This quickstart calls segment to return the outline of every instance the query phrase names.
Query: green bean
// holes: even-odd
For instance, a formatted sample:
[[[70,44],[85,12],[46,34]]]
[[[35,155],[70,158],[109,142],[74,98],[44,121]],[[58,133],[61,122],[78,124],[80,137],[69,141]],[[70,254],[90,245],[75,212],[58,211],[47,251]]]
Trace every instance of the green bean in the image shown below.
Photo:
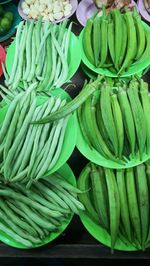
[[[58,87],[63,85],[63,84],[66,80],[68,76],[69,69],[68,62],[68,52],[70,41],[70,37],[71,33],[72,23],[70,23],[70,24],[67,31],[65,35],[65,41],[64,45],[65,49],[64,53],[65,57],[64,62],[63,59],[62,55],[64,54],[59,53],[61,58],[62,58],[62,65],[62,67],[64,63],[64,71],[62,70],[61,74],[56,83],[55,82],[56,87],[57,85]],[[63,46],[62,48],[62,53],[63,51]],[[59,51],[61,52],[61,50]]]
[[[19,104],[17,104],[16,109],[15,109],[13,117],[11,122],[7,133],[6,138],[4,149],[4,159],[5,161],[9,152],[9,150],[13,142],[14,134],[15,134],[16,126],[18,121],[20,109]]]
[[[30,241],[33,243],[39,243],[40,241],[41,240],[31,235],[29,231],[24,231],[20,228],[20,224],[18,227],[18,223],[16,226],[16,224],[13,220],[12,222],[12,215],[14,215],[15,216],[13,212],[10,209],[11,208],[7,208],[8,212],[6,213],[0,211],[0,217],[14,232],[18,232],[16,233],[21,237]],[[7,214],[11,211],[11,215],[9,215]],[[21,220],[20,223],[22,222]],[[3,210],[4,212],[4,209]]]
[[[26,43],[26,70],[24,75],[23,80],[27,80],[28,77],[30,73],[31,67],[31,52],[32,48],[31,50],[32,44],[32,36],[34,25],[34,20],[30,21],[28,21],[27,20],[26,25],[29,24],[28,33]]]
[[[30,218],[31,219],[37,224],[43,228],[50,230],[55,230],[56,228],[55,226],[46,220],[47,219],[42,218],[38,215],[26,205],[23,202],[17,201],[18,206],[22,208],[27,214],[28,212],[28,215]]]
[[[51,31],[51,25],[49,25],[49,27],[45,32],[45,34],[44,34],[40,44],[40,46],[37,52],[36,59],[35,63],[38,64],[40,59],[41,54],[43,47],[43,46],[47,39]]]
[[[45,142],[47,138],[48,131],[50,130],[51,124],[46,124],[48,125],[44,125],[42,128],[42,133],[39,144],[38,151],[38,155],[40,154],[42,149],[44,146]],[[56,98],[52,97],[51,97],[49,101],[49,110],[46,110],[50,112],[48,113],[51,113],[53,109],[55,101],[54,99]]]
[[[33,229],[35,228],[33,228],[24,221],[20,220],[20,219],[17,214],[16,216],[13,210],[12,212],[12,209],[8,206],[8,202],[6,201],[2,201],[1,199],[0,204],[0,206],[6,214],[8,217],[8,219],[11,219],[13,223],[14,223],[19,227],[20,227],[24,230],[30,233],[30,235],[35,236],[37,236],[37,234],[35,230]]]
[[[19,57],[18,64],[16,72],[14,79],[14,81],[12,85],[12,89],[16,89],[18,87],[20,80],[22,76],[23,69],[24,57],[25,50],[26,40],[28,28],[27,29],[27,24],[26,22],[25,27],[23,31],[20,43],[20,53]]]
[[[75,186],[74,186],[71,184],[66,180],[57,172],[53,174],[52,174],[49,176],[44,176],[42,179],[46,181],[50,184],[54,185],[54,183],[57,187],[57,185],[61,186],[65,189],[66,189],[71,192],[74,193],[78,194],[79,193],[83,193],[83,191],[82,191]]]
[[[23,123],[22,127],[13,144],[10,150],[4,165],[4,173],[6,178],[9,178],[11,170],[11,169],[10,165],[15,153],[16,149],[18,146],[23,136],[25,136],[26,132],[28,128],[28,126],[30,122],[34,111],[36,106],[36,98],[34,98],[33,102],[25,119]]]
[[[12,178],[11,177],[11,182],[19,182],[17,181],[22,182],[23,179],[27,176],[28,168],[27,166],[23,171],[20,171],[17,175]]]
[[[67,196],[63,193],[54,187],[52,189],[56,194],[57,192],[57,194],[68,206],[72,212],[77,214],[78,216],[79,212],[76,206],[68,197],[69,196]]]
[[[44,193],[44,195],[49,201],[49,199],[52,200],[52,199],[57,203],[64,209],[68,210],[69,209],[67,204],[55,193],[50,189],[42,182],[42,183],[40,182],[35,183],[34,185],[37,189],[41,191],[41,193]]]
[[[62,49],[63,52],[65,48],[65,40],[66,40],[65,36],[66,38],[65,33],[65,29],[68,21],[66,20],[64,20],[62,24],[60,24],[62,25],[58,27],[59,32],[57,40],[58,40],[59,45],[61,45]],[[57,66],[54,79],[54,87],[57,80],[61,70],[61,60],[59,56],[58,57],[57,62]]]
[[[14,232],[1,222],[0,223],[0,231],[1,231],[10,237],[14,239],[19,243],[26,246],[27,247],[32,247],[32,243],[29,241],[24,239]]]
[[[20,39],[21,36],[24,23],[24,21],[23,21],[19,23],[17,30],[15,41],[15,52],[14,56],[13,65],[11,70],[10,77],[8,83],[8,85],[12,84],[12,83],[14,80],[15,74],[17,69],[19,57],[20,55],[18,51],[19,51],[19,47]]]
[[[54,42],[52,42],[52,49],[51,47],[52,51],[52,64],[51,75],[50,75],[48,83],[46,88],[48,89],[49,88],[53,85],[53,81],[55,76],[56,69],[57,63],[56,65],[57,61],[57,52],[55,48]],[[55,35],[56,28],[56,27],[57,26],[53,27],[53,32]]]
[[[35,178],[37,180],[43,176],[41,175],[45,175],[44,174],[49,168],[50,164],[52,160],[52,158],[55,152],[56,146],[57,148],[58,140],[59,138],[63,127],[64,119],[62,119],[62,121],[61,119],[56,127],[55,134],[54,132],[52,143],[51,141],[51,146],[47,148],[48,154],[48,158],[47,156],[46,160],[45,159],[45,156],[44,156],[42,161],[40,162],[42,162],[44,159],[45,161],[43,164],[44,165],[40,168],[39,173],[37,168],[37,174]]]
[[[28,213],[25,209],[21,209],[17,207],[16,208],[17,204],[13,204],[15,203],[9,200],[8,202],[7,200],[7,203],[12,210],[25,219],[28,223],[28,225],[31,225],[31,228],[35,230],[38,234],[41,239],[44,237],[44,233],[42,229],[32,220],[29,218]],[[23,220],[21,224],[21,225],[23,224]]]
[[[47,215],[51,215],[52,217],[59,218],[62,214],[56,211],[52,211],[51,209],[51,211],[46,207],[45,207],[38,203],[33,201],[34,200],[29,199],[23,195],[18,194],[20,193],[15,192],[11,189],[9,188],[5,189],[0,188],[0,195],[6,197],[12,198],[19,201],[20,202],[22,202],[38,210],[42,213],[45,213]]]
[[[47,141],[40,152],[38,157],[37,158],[33,167],[32,171],[29,172],[28,175],[34,176],[36,169],[37,171],[37,167],[38,167],[40,162],[45,154],[45,148],[47,153],[48,153],[48,147],[50,146],[53,136],[53,135],[55,131],[55,126],[56,128],[55,124],[53,127],[53,124],[50,132],[49,137]],[[52,108],[51,112],[55,112],[58,108],[64,104],[64,101],[62,101],[62,103],[60,98],[58,98],[55,103],[54,107]]]
[[[7,132],[10,124],[10,122],[13,116],[14,112],[15,109],[19,99],[22,97],[23,93],[20,94],[16,97],[14,99],[11,103],[7,112],[4,119],[2,126],[0,130],[0,142],[1,144],[3,140],[6,135]]]
[[[16,161],[14,166],[13,167],[12,176],[21,171],[24,167],[26,162],[28,162],[29,158],[31,158],[29,151],[31,152],[31,149],[33,149],[34,141],[35,141],[36,131],[36,127],[32,128],[32,126],[31,126],[30,126],[28,130],[29,134],[27,132],[27,135],[24,144],[20,153]],[[43,105],[41,109],[39,109],[39,111],[37,115],[38,118],[43,116],[41,115],[43,114],[46,107],[47,103]],[[26,155],[27,152],[27,157]],[[30,128],[31,127],[31,130]]]
[[[31,52],[32,50],[31,54],[32,58],[31,63],[31,67],[29,75],[27,79],[27,82],[32,82],[33,79],[35,75],[35,71],[36,67],[35,62],[36,54],[38,50],[36,50],[36,41],[35,34],[35,30],[33,30],[32,37],[32,48]]]
[[[69,117],[66,117],[64,120],[63,126],[61,132],[60,137],[58,141],[58,144],[56,148],[55,153],[53,157],[49,166],[49,169],[51,169],[56,165],[57,161],[59,158],[61,154],[64,141],[66,130],[67,125],[68,123]]]

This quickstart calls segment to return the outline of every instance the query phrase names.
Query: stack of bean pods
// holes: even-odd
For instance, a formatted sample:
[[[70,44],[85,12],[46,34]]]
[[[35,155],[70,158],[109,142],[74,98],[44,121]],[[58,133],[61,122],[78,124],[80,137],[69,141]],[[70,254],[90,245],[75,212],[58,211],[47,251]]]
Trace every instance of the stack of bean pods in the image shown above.
[[[102,17],[97,16],[94,18],[88,20],[85,28],[83,32],[83,48],[86,56],[91,63],[97,67],[108,68],[111,72],[121,74],[125,71],[128,70],[131,65],[137,65],[143,62],[149,58],[150,50],[150,32],[145,29],[143,25],[140,17],[135,8],[133,12],[127,11],[123,14],[117,9],[115,9],[106,15],[105,9],[104,8]]]
[[[36,23],[32,20],[22,21],[19,25],[17,29],[16,37],[15,42],[15,51],[13,63],[10,75],[8,75],[5,70],[6,84],[13,90],[18,88],[20,82],[23,82],[23,87],[26,89],[32,82],[37,81],[39,84],[37,88],[38,91],[45,91],[49,90],[54,86],[59,87],[64,84],[67,79],[68,75],[68,55],[72,22],[69,26],[67,31],[66,27],[68,21],[66,20],[58,26],[47,21],[44,23],[42,23],[42,17]]]
[[[3,176],[5,182],[22,182],[27,184],[29,188],[33,181],[36,181],[46,173],[48,169],[51,170],[55,165],[60,156],[66,131],[69,116],[53,123],[49,123],[48,125],[32,125],[31,122],[39,119],[51,113],[56,111],[66,104],[66,100],[63,100],[59,97],[55,97],[51,96],[44,104],[37,106],[37,98],[35,94],[37,83],[33,83],[27,90],[19,93],[11,102],[9,106],[0,130],[0,159],[1,169],[0,171]],[[5,92],[8,89],[4,88]]]
[[[126,82],[105,78],[101,83],[97,85],[97,89],[78,109],[78,119],[82,135],[84,140],[89,146],[91,150],[95,149],[98,153],[106,159],[116,162],[123,166],[129,161],[138,157],[141,162],[144,154],[150,154],[150,119],[149,115],[150,111],[150,105],[148,88],[148,84],[141,79],[141,80],[134,78],[129,82]]]
[[[55,174],[46,177],[35,184],[28,191],[25,186],[26,185],[18,183],[16,184],[7,185],[0,183],[0,232],[1,232],[13,239],[23,246],[27,248],[31,248],[41,244],[46,237],[50,237],[50,232],[59,232],[61,226],[64,221],[69,221],[74,213],[78,214],[79,210],[84,210],[84,206],[77,199],[77,194],[82,192],[66,180],[63,176],[56,172]]]
[[[79,177],[78,184],[79,189],[86,192],[79,195],[79,198],[86,208],[86,213],[93,221],[95,223],[99,225],[110,234],[111,240],[111,249],[113,250],[118,238],[127,245],[133,246],[138,249],[144,249],[148,247],[150,243],[150,222],[149,218],[150,208],[150,161],[147,161],[146,164],[141,164],[136,167],[123,170],[114,170],[97,166],[91,163],[86,166]]]

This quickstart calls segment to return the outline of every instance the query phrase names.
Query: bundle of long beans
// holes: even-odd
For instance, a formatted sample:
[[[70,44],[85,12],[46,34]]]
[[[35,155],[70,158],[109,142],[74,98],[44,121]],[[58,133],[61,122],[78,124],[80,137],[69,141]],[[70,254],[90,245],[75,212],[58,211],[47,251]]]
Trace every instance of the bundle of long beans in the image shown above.
[[[61,154],[64,139],[68,122],[69,116],[52,123],[45,125],[31,125],[30,123],[34,120],[38,120],[51,113],[56,111],[66,104],[66,100],[63,100],[59,97],[55,97],[51,96],[44,104],[37,106],[37,99],[35,91],[38,84],[34,83],[25,91],[20,92],[10,103],[0,130],[0,171],[3,177],[3,181],[8,182],[22,182],[29,185],[26,186],[29,188],[33,181],[36,181],[43,176],[46,172],[54,167]],[[9,96],[12,95],[6,88],[0,87],[7,92]]]
[[[15,41],[15,51],[14,58],[11,70],[12,71],[8,74],[5,69],[6,84],[13,90],[17,89],[21,81],[23,86],[25,90],[30,84],[37,81],[38,83],[37,91],[45,91],[49,90],[53,87],[59,87],[64,84],[67,79],[68,75],[68,70],[69,66],[68,55],[69,48],[72,23],[71,22],[68,28],[66,28],[68,21],[66,20],[58,26],[47,21],[44,23],[42,23],[42,17],[36,23],[32,20],[23,21],[18,25]]]
[[[28,248],[36,246],[42,243],[42,240],[48,236],[50,237],[51,232],[59,232],[61,228],[62,223],[69,220],[74,213],[78,214],[79,210],[84,210],[84,206],[77,199],[77,194],[81,192],[65,178],[57,172],[51,176],[47,176],[44,180],[40,180],[38,183],[34,184],[30,190],[26,190],[25,185],[20,183],[8,185],[7,186],[1,183],[0,184],[0,231],[6,235],[11,239],[13,239],[18,243]]]

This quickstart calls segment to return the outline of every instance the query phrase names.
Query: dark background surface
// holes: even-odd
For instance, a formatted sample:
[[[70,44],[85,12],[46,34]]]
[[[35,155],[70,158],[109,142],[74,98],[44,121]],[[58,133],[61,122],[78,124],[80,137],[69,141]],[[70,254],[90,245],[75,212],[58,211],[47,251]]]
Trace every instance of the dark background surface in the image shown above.
[[[140,259],[145,259],[144,263],[148,264],[150,257],[150,249],[148,249],[144,252],[123,252],[115,251],[112,256],[110,252],[110,249],[102,245],[91,236],[86,230],[77,216],[74,216],[73,220],[63,234],[51,243],[41,248],[38,248],[34,250],[21,250],[12,248],[0,242],[0,261],[2,265],[9,265],[15,264],[16,266],[20,265],[24,266],[25,265],[29,266],[34,263],[38,265],[42,264],[45,265],[52,265],[56,266],[67,265],[99,265],[97,264],[105,265],[106,261],[112,263],[112,259],[114,260],[113,262],[118,265],[121,263],[128,263],[133,259],[134,259],[136,263],[139,262],[143,263]],[[68,162],[77,178],[83,168],[88,161],[75,149],[73,153]],[[82,87],[84,80],[86,77],[81,68],[81,66],[73,78],[72,82],[75,86],[71,85],[66,89],[73,98],[78,94]],[[73,29],[74,33],[78,35],[82,28],[77,21],[75,15],[71,18],[75,22],[73,25]],[[144,80],[150,83],[150,71],[144,76]],[[11,41],[10,39],[1,45],[7,47]],[[14,0],[13,2],[16,4],[19,2]],[[121,259],[127,259],[123,262]],[[19,258],[25,258],[22,260]]]

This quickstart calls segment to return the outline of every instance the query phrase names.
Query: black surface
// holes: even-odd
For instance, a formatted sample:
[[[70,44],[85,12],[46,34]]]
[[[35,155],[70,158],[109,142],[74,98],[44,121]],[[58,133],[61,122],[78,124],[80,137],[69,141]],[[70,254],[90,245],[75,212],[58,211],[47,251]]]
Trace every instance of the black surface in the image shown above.
[[[144,252],[123,252],[115,251],[113,255],[110,253],[110,249],[102,245],[91,236],[86,230],[77,216],[74,216],[73,220],[63,234],[50,244],[38,249],[30,250],[21,250],[12,248],[0,242],[0,258],[36,258],[35,262],[41,263],[39,259],[48,258],[74,259],[100,259],[114,259],[149,259],[150,257],[150,249],[148,249]],[[75,75],[72,80],[72,84],[64,86],[71,96],[74,97],[78,94],[82,87],[85,78],[86,78],[80,67],[78,71]],[[68,162],[72,169],[76,177],[78,177],[81,171],[87,162],[87,161],[76,149],[73,153]],[[75,23],[73,25],[73,31],[77,34],[79,33],[82,27],[77,23],[75,15],[72,18]],[[150,85],[150,71],[143,77]],[[11,40],[6,41],[3,45],[7,46]],[[91,265],[97,265],[97,263],[93,263],[93,260],[90,261]],[[84,260],[82,265],[87,265],[85,260]],[[67,265],[76,265],[71,262],[71,263]],[[13,2],[17,4],[18,0]],[[4,259],[2,265],[5,265]],[[28,263],[24,265],[29,265],[27,260]]]

